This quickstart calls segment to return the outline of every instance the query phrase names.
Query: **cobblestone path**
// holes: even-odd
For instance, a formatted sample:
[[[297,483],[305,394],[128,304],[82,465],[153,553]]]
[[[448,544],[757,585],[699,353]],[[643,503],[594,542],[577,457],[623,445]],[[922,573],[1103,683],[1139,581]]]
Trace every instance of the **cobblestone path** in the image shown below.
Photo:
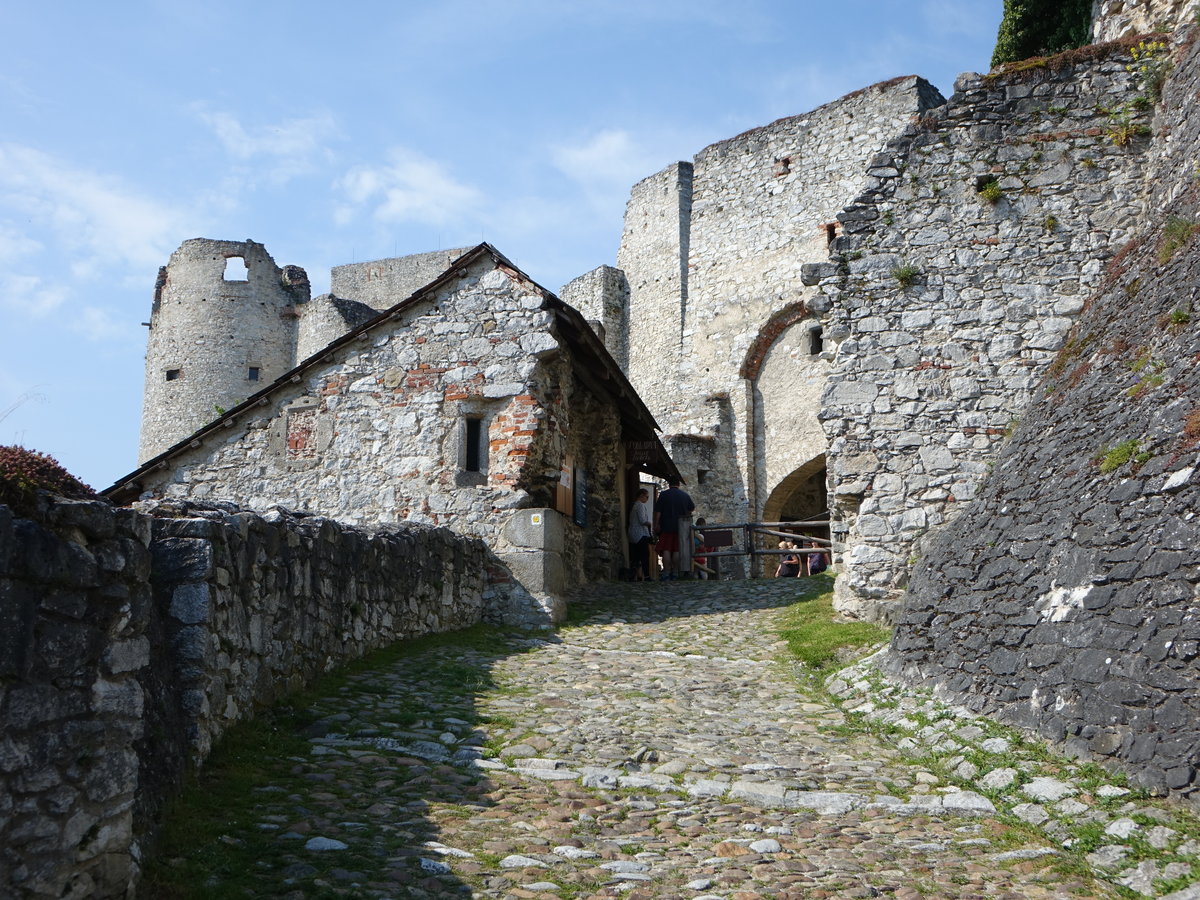
[[[214,867],[207,886],[215,896],[579,898],[1009,898],[1114,897],[1119,895],[1049,838],[997,811],[984,795],[947,782],[902,754],[901,742],[849,726],[840,707],[805,694],[788,671],[772,624],[809,582],[618,584],[591,592],[572,626],[546,638],[508,638],[506,647],[442,643],[354,677],[339,691],[315,702],[303,752],[278,761],[274,777],[248,791],[249,818],[234,816],[221,842],[244,851],[241,863]]]

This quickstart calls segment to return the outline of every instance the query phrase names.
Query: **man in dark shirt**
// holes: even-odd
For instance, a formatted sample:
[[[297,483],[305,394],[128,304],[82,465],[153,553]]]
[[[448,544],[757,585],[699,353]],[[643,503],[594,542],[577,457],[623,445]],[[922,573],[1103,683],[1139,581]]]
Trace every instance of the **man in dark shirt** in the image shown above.
[[[662,578],[672,580],[679,577],[680,559],[680,537],[679,530],[681,518],[689,517],[695,508],[692,498],[684,491],[679,488],[680,480],[677,476],[667,476],[668,489],[660,493],[655,504],[654,529],[658,539],[657,549],[662,558],[663,566]]]

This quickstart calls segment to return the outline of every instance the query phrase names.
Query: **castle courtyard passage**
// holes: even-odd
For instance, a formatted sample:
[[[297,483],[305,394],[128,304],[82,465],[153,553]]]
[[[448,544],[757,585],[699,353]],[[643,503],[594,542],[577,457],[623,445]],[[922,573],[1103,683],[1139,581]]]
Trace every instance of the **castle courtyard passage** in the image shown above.
[[[1147,841],[1189,852],[1176,828],[1134,825],[1132,820],[1171,822],[1158,801],[1125,802],[1129,791],[998,731],[893,693],[866,700],[841,681],[843,701],[802,687],[774,629],[785,607],[828,589],[823,580],[600,585],[577,604],[573,624],[553,634],[476,631],[413,642],[302,699],[295,718],[259,723],[260,739],[243,740],[213,757],[201,800],[156,859],[145,888],[156,897],[163,877],[181,878],[207,896],[593,898],[1116,897],[1112,879],[1144,887],[1168,875],[1163,860],[1135,865],[1119,838],[1087,858],[1064,851],[1064,841],[1032,825],[1072,808],[1079,819],[1128,837],[1127,823]],[[857,724],[852,708],[867,709],[893,705],[897,726],[887,738]],[[945,777],[955,765],[966,778]]]

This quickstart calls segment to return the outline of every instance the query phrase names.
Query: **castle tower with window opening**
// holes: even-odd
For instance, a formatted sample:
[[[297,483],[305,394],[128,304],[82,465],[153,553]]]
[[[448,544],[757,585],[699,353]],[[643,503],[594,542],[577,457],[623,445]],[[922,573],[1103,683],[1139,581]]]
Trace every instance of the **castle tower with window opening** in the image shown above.
[[[294,365],[297,340],[298,305],[309,300],[309,285],[305,270],[295,266],[279,267],[261,244],[248,240],[244,242],[195,239],[183,242],[159,273],[150,317],[139,463],[154,457],[283,374]]]
[[[150,320],[139,461],[144,463],[243,401],[328,344],[437,277],[468,248],[455,248],[335,267],[331,273],[331,293],[312,298],[306,270],[295,265],[278,266],[263,245],[250,240],[244,242],[194,239],[185,241],[160,270]]]

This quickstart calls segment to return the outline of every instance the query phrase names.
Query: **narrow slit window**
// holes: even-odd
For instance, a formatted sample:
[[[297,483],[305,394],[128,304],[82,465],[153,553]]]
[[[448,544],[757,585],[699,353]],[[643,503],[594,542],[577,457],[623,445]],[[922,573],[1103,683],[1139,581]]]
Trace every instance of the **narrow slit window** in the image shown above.
[[[705,484],[707,480],[708,474],[708,470],[704,469],[697,469],[697,484]]]
[[[260,380],[260,367],[252,366],[248,368],[248,373],[247,377],[249,381],[256,382]]]
[[[823,350],[823,329],[819,326],[814,328],[810,332],[810,355],[815,356],[820,354]]]
[[[178,380],[181,376],[181,369],[167,369],[165,373],[165,381],[171,381]]]
[[[482,446],[482,420],[474,418],[465,420],[465,470],[469,472],[481,472],[483,459]]]
[[[837,228],[836,224],[830,223],[825,225],[827,243],[832,244],[837,236]]]

